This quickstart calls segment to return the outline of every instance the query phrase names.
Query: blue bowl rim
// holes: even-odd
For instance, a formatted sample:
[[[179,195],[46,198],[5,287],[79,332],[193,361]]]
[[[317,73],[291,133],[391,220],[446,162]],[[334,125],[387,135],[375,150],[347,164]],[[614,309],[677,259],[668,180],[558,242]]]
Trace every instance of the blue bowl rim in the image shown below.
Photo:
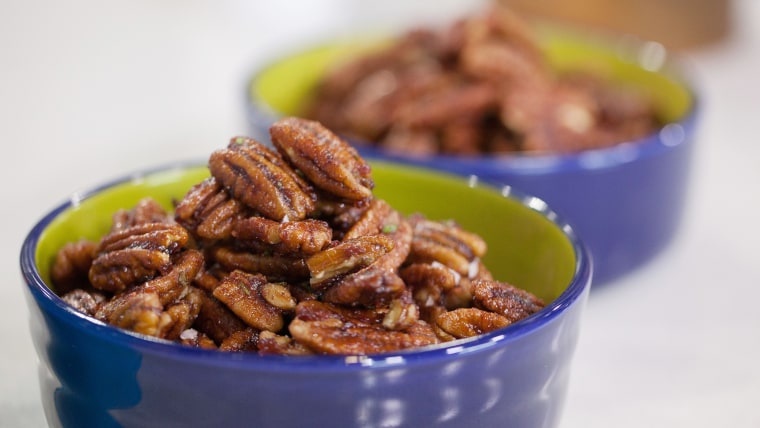
[[[188,360],[200,364],[228,366],[248,370],[294,372],[322,372],[340,370],[360,370],[374,368],[391,368],[416,364],[431,364],[455,355],[475,353],[502,346],[518,338],[535,332],[555,320],[576,303],[582,303],[590,288],[593,274],[593,264],[590,254],[571,226],[540,199],[523,193],[508,186],[501,188],[500,192],[504,197],[511,198],[541,215],[560,229],[571,244],[576,258],[574,277],[564,291],[541,311],[503,329],[474,337],[416,349],[363,356],[330,355],[302,356],[259,355],[255,353],[236,353],[196,348],[123,330],[79,312],[65,302],[46,285],[38,272],[35,260],[39,238],[47,226],[63,212],[102,191],[155,174],[202,166],[199,162],[180,162],[148,169],[112,180],[86,191],[75,193],[40,219],[25,237],[20,252],[20,268],[27,288],[40,310],[52,317],[100,340],[169,359]],[[378,162],[385,165],[421,170],[432,174],[447,175],[443,172],[388,162]],[[470,177],[467,185],[485,187],[500,191],[493,186],[479,182],[476,177]]]
[[[696,86],[691,77],[695,74],[686,58],[675,54],[659,43],[638,38],[632,35],[619,35],[615,38],[609,33],[553,26],[597,46],[605,46],[617,54],[621,59],[651,72],[661,73],[679,83],[688,92],[691,102],[683,117],[665,124],[655,132],[639,139],[623,141],[611,146],[572,153],[550,154],[536,154],[516,153],[493,155],[460,156],[440,154],[416,157],[393,152],[379,148],[366,141],[347,138],[365,157],[372,159],[382,159],[422,166],[441,166],[447,171],[465,175],[476,173],[483,177],[499,177],[506,174],[532,176],[608,169],[665,153],[688,143],[692,136],[702,109],[702,101],[695,90]],[[268,60],[264,64],[254,68],[245,83],[244,100],[248,120],[253,129],[266,130],[276,121],[284,116],[259,98],[253,96],[252,87],[260,75],[279,62],[285,60],[289,56],[279,56]],[[639,53],[655,46],[665,55],[661,63],[656,69],[647,69],[638,58]],[[328,46],[343,39],[334,39],[330,41],[322,42],[293,53],[295,55]]]

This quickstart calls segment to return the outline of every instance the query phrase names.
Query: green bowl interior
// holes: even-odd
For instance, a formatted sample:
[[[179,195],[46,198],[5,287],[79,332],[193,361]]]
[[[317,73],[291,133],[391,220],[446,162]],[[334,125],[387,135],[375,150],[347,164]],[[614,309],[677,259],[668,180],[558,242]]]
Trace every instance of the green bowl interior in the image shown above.
[[[541,44],[552,67],[559,71],[582,70],[598,72],[621,84],[635,88],[648,96],[655,104],[660,120],[664,123],[675,122],[688,114],[693,104],[691,92],[669,69],[660,72],[650,71],[640,66],[633,57],[622,52],[619,46],[615,46],[600,39],[596,39],[572,32],[540,27],[538,33]],[[339,41],[312,49],[278,60],[262,70],[252,79],[249,89],[252,100],[280,115],[300,115],[323,75],[340,62],[385,44],[387,40],[376,38],[361,38]]]
[[[525,206],[519,201],[505,197],[494,189],[482,186],[470,187],[464,179],[414,168],[373,162],[373,175],[376,183],[375,194],[405,214],[420,212],[434,220],[455,220],[467,229],[480,234],[487,241],[489,248],[484,262],[496,278],[530,290],[548,302],[559,296],[570,283],[575,272],[576,257],[572,244],[563,231],[541,214]],[[190,187],[209,175],[205,165],[191,168],[162,171],[120,184],[81,200],[55,218],[40,236],[36,252],[36,262],[43,280],[49,284],[49,270],[56,253],[65,243],[85,239],[97,241],[110,227],[112,214],[119,209],[131,209],[142,197],[151,196],[170,210],[174,201],[182,198]]]

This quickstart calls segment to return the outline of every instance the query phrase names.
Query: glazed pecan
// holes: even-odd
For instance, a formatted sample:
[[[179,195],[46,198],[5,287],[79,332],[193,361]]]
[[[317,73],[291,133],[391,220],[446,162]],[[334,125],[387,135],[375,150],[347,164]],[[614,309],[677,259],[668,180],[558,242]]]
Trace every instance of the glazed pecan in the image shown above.
[[[309,300],[298,303],[295,313],[296,317],[304,321],[316,321],[330,319],[336,319],[351,323],[376,325],[381,324],[384,314],[379,311],[365,308],[353,307],[315,300]]]
[[[259,330],[249,327],[247,328],[233,333],[222,341],[219,347],[219,350],[231,352],[249,352],[258,350]]]
[[[88,291],[81,289],[75,289],[61,296],[63,300],[77,310],[87,315],[94,316],[99,306],[107,299],[105,295],[96,291]]]
[[[199,314],[202,303],[202,291],[193,287],[189,287],[184,295],[176,301],[165,306],[163,317],[168,316],[169,320],[164,322],[161,328],[160,337],[170,340],[178,340],[182,332],[190,328],[193,324]]]
[[[318,122],[292,117],[279,120],[269,128],[272,142],[279,152],[302,172],[318,187],[338,196],[352,200],[368,199],[372,194],[373,182],[371,178],[371,169],[354,148]]]
[[[431,321],[432,311],[436,308],[445,306],[444,292],[454,288],[459,283],[461,276],[452,270],[438,263],[414,263],[399,270],[399,275],[410,289],[413,297],[420,310],[420,314],[421,318],[429,322]]]
[[[148,197],[140,200],[132,209],[126,210],[123,209],[116,212],[112,217],[112,223],[111,232],[123,230],[136,225],[151,223],[163,223],[172,222],[171,217],[163,207],[153,198]]]
[[[421,290],[425,289],[438,291],[437,295],[440,295],[442,291],[451,289],[457,286],[461,280],[461,276],[456,272],[440,263],[435,262],[431,263],[413,263],[403,267],[399,272],[400,275],[408,285],[410,287],[415,290]],[[435,302],[430,302],[423,305],[430,306]]]
[[[394,331],[385,329],[377,318],[377,312],[369,310],[351,310],[319,302],[313,301],[300,303],[296,311],[296,317],[289,325],[288,329],[294,339],[318,353],[362,355],[386,352],[429,345],[439,342],[430,325],[421,321],[416,322],[404,330]]]
[[[136,287],[130,291],[118,294],[113,298],[98,306],[94,316],[99,319],[120,328],[151,336],[172,340],[177,340],[182,332],[191,326],[199,313],[202,302],[201,295],[202,291],[197,289],[188,290],[181,298],[165,306],[161,302],[160,294],[154,290],[143,287]]]
[[[209,158],[209,168],[211,173],[230,193],[233,197],[252,209],[271,219],[279,221],[288,220],[301,220],[314,210],[316,197],[311,186],[300,177],[275,153],[257,141],[247,138],[239,137],[232,140],[226,149],[215,151]]]
[[[283,309],[272,304],[267,300],[273,300],[277,303],[285,302],[289,305],[292,298],[286,290],[281,290],[264,292],[268,283],[265,276],[251,274],[241,271],[234,271],[225,277],[214,291],[213,296],[223,303],[242,320],[250,326],[260,330],[279,331],[284,327]]]
[[[117,292],[124,291],[127,287],[147,281],[159,275],[170,267],[172,262],[171,255],[177,252],[187,243],[189,236],[186,230],[179,225],[164,223],[149,223],[136,225],[107,234],[101,241],[96,250],[98,255],[93,261],[88,274],[90,282],[94,287],[106,291]]]
[[[382,256],[392,250],[394,243],[392,239],[383,235],[367,235],[344,241],[313,255],[305,260],[310,273],[310,284],[316,288],[321,288],[350,273],[372,264]]]
[[[193,326],[199,331],[209,336],[215,343],[220,344],[228,337],[234,333],[247,328],[246,324],[231,311],[227,307],[208,292],[204,292],[201,296],[201,305],[200,310]]]
[[[211,177],[191,188],[185,196],[177,205],[175,209],[175,218],[177,222],[199,237],[205,239],[216,240],[230,238],[235,221],[244,215],[244,208],[237,200],[231,199],[228,193],[222,187],[215,178]]]
[[[405,290],[399,297],[392,300],[388,307],[388,311],[383,318],[382,324],[385,329],[392,330],[403,330],[409,328],[419,320],[420,313],[419,308],[408,290]]]
[[[511,323],[507,318],[501,315],[476,308],[460,308],[452,311],[443,312],[438,315],[435,320],[436,325],[445,332],[455,338],[466,338],[493,331],[497,329],[505,327]]]
[[[396,272],[384,268],[376,262],[358,271],[342,277],[340,277],[325,290],[321,298],[325,301],[337,304],[352,305],[360,305],[370,307],[387,305],[392,299],[401,295],[406,289],[406,285]]]
[[[249,217],[236,222],[231,235],[240,240],[253,240],[272,246],[272,250],[277,253],[314,254],[325,248],[332,240],[332,230],[326,222],[320,220],[308,219],[298,221],[278,222],[261,217]]]
[[[167,273],[144,283],[142,287],[148,290],[155,291],[159,296],[160,301],[164,305],[171,303],[186,293],[188,287],[196,276],[200,271],[204,263],[204,259],[201,253],[195,250],[188,250],[181,253],[172,265]]]
[[[397,229],[398,225],[392,221],[399,222],[398,217],[389,218],[393,210],[391,206],[385,201],[381,199],[372,199],[368,207],[357,213],[358,217],[353,220],[350,228],[343,237],[343,240],[351,239],[366,235],[373,235],[385,232],[389,234]]]
[[[499,104],[499,92],[490,84],[460,84],[432,92],[423,97],[411,100],[394,111],[394,122],[411,129],[418,128],[442,128],[453,122],[462,120],[473,121],[482,116],[489,110],[494,110]]]
[[[603,78],[603,70],[572,73],[585,76],[586,84],[573,86],[574,95],[568,95],[565,71],[552,68],[528,23],[503,5],[496,5],[479,14],[462,18],[443,28],[415,28],[396,38],[393,42],[341,63],[320,81],[306,115],[348,138],[408,156],[427,156],[436,154],[469,155],[518,151],[564,153],[607,146],[638,139],[657,129],[657,119],[652,102],[644,93],[624,94],[617,90],[621,85]],[[593,101],[596,107],[588,108],[590,104],[580,98]]]
[[[97,244],[86,240],[82,240],[77,242],[66,243],[57,253],[50,272],[51,279],[55,287],[55,291],[61,296],[77,288],[83,288],[89,285],[88,273],[96,254]]]
[[[525,290],[517,288],[512,285],[505,282],[490,280],[473,280],[473,301],[476,306],[503,316],[511,322],[515,322],[541,310],[544,306],[544,302],[540,298]]]
[[[212,260],[217,262],[228,271],[239,270],[245,271],[251,273],[260,273],[266,276],[270,281],[284,281],[297,282],[303,280],[308,279],[310,275],[309,270],[303,258],[298,256],[263,253],[258,253],[222,246],[217,246],[209,249],[209,254]]]
[[[303,321],[299,319],[294,319],[289,326],[290,333],[296,340],[318,353],[334,354],[363,355],[395,351],[405,349],[426,346],[438,343],[438,339],[428,324],[419,321],[404,331],[391,331],[380,327],[345,323],[337,319],[331,319],[320,321]]]
[[[258,340],[258,352],[263,355],[271,354],[284,355],[311,355],[315,353],[308,348],[288,336],[282,335],[278,335],[269,331],[263,331],[259,333]]]
[[[116,295],[114,298],[101,305],[95,313],[95,317],[114,326],[146,335],[159,337],[163,327],[171,322],[170,317],[163,313],[163,307],[156,292],[134,289],[134,290]]]
[[[162,251],[137,248],[110,251],[101,255],[96,258],[89,272],[89,279],[94,288],[115,293],[123,291],[129,287],[151,279],[159,275],[161,271],[170,267],[171,263],[170,255]]]
[[[291,294],[287,283],[273,283],[269,282],[262,285],[259,291],[264,300],[271,305],[283,311],[292,311],[295,309],[297,301]]]
[[[102,238],[97,249],[98,253],[101,254],[111,251],[134,248],[141,248],[151,250],[157,250],[166,253],[172,253],[176,252],[186,244],[189,238],[187,231],[182,227],[176,224],[156,223],[142,223],[109,234]]]
[[[405,153],[409,155],[422,158],[436,154],[440,152],[441,145],[438,139],[437,133],[430,129],[418,128],[409,128],[401,125],[397,125],[390,128],[382,141],[382,146],[392,153]],[[472,142],[476,145],[480,143]]]
[[[406,286],[397,273],[399,267],[409,255],[412,232],[411,226],[396,210],[391,210],[377,224],[380,233],[376,235],[363,235],[367,237],[375,236],[386,237],[392,242],[392,248],[374,261],[356,272],[348,274],[332,284],[323,295],[325,301],[342,304],[359,304],[367,306],[386,305],[390,300],[398,297],[406,290]]]
[[[410,220],[414,229],[414,236],[411,243],[411,249],[408,261],[428,263],[437,262],[449,267],[459,274],[466,278],[471,278],[477,275],[479,266],[478,260],[486,251],[486,243],[482,238],[475,234],[464,230],[453,222],[440,222],[432,221],[420,216],[412,216]]]

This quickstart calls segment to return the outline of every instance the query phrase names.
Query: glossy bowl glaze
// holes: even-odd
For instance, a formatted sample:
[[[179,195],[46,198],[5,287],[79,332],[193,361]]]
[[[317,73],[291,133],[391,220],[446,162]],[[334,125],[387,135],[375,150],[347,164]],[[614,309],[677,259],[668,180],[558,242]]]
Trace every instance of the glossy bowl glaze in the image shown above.
[[[670,242],[677,231],[682,215],[694,142],[698,102],[690,84],[682,77],[683,65],[676,64],[661,45],[622,38],[601,37],[549,27],[540,27],[538,34],[551,65],[557,70],[594,70],[641,91],[654,99],[660,120],[667,125],[642,140],[624,142],[613,147],[565,155],[508,155],[412,157],[353,141],[364,157],[402,162],[446,171],[466,176],[475,175],[481,180],[500,186],[506,184],[543,199],[572,223],[588,246],[595,260],[595,285],[608,283],[650,260]],[[246,88],[248,116],[254,136],[267,142],[267,128],[281,115],[299,115],[314,87],[332,65],[377,46],[378,39],[340,41],[280,58],[254,73]]]
[[[422,212],[432,218],[453,219],[485,237],[490,249],[485,262],[497,277],[532,291],[549,303],[543,310],[504,329],[466,340],[410,351],[368,356],[321,356],[303,357],[265,356],[198,349],[127,333],[74,311],[49,288],[48,273],[56,250],[67,241],[98,238],[107,230],[114,210],[131,207],[142,197],[151,195],[170,209],[172,200],[181,198],[190,187],[209,174],[204,166],[177,166],[133,175],[87,192],[74,194],[64,203],[45,215],[27,236],[20,253],[33,342],[40,358],[39,375],[43,405],[49,425],[71,427],[261,426],[272,427],[556,427],[559,422],[569,379],[571,362],[579,332],[581,314],[591,282],[591,259],[571,228],[538,199],[514,193],[509,187],[498,189],[456,177],[406,166],[372,163],[377,195],[405,213]]]

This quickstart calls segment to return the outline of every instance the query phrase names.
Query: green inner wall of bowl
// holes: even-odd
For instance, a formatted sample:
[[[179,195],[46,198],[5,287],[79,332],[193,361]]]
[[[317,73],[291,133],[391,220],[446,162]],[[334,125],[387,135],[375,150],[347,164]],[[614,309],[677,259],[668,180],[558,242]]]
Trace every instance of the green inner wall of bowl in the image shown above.
[[[470,187],[464,179],[439,173],[423,171],[417,168],[373,162],[373,175],[376,183],[375,194],[406,214],[420,212],[432,219],[441,220],[453,219],[466,228],[483,236],[490,247],[484,261],[496,278],[530,290],[547,301],[551,301],[562,293],[573,278],[576,258],[571,242],[561,230],[541,214],[525,206],[519,201],[502,196],[498,191],[484,186]],[[65,243],[86,239],[96,241],[110,228],[112,214],[120,209],[131,209],[142,197],[151,196],[166,208],[171,210],[172,202],[182,198],[190,187],[209,175],[205,165],[193,168],[172,170],[151,174],[131,182],[118,185],[81,201],[55,219],[41,235],[36,252],[36,262],[44,281],[49,284],[49,270],[56,253]]]
[[[608,41],[566,31],[560,31],[546,27],[537,29],[540,41],[550,63],[557,71],[581,70],[598,72],[624,85],[632,87],[646,94],[655,104],[660,120],[665,123],[677,121],[689,113],[693,104],[692,94],[674,71],[666,68],[659,72],[649,71],[638,64],[633,52],[622,52],[620,46],[613,45]],[[308,50],[272,63],[253,78],[249,89],[252,100],[280,115],[300,115],[312,94],[314,89],[326,72],[339,63],[369,50],[377,48],[388,42],[377,38],[362,38],[340,41]]]

